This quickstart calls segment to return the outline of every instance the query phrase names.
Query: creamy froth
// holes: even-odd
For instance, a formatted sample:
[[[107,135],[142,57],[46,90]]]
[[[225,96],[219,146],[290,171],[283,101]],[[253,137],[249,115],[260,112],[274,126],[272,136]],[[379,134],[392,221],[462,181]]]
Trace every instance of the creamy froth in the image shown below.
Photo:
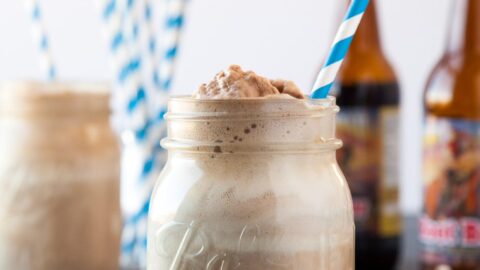
[[[269,97],[280,96],[294,98],[303,99],[303,95],[299,88],[292,81],[280,80],[271,80],[258,75],[252,71],[243,71],[239,65],[230,65],[227,69],[216,74],[213,80],[200,86],[194,94],[194,97],[198,99],[229,99],[248,98]]]

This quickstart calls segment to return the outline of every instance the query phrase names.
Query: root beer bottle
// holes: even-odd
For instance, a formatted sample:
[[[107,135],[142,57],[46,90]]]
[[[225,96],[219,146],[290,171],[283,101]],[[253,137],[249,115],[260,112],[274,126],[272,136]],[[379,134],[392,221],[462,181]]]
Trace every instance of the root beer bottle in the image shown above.
[[[377,25],[375,1],[371,1],[352,43],[348,54],[338,76],[337,84],[334,88],[333,92],[341,109],[338,119],[337,129],[339,138],[343,141],[344,145],[338,155],[340,165],[345,174],[353,196],[356,230],[356,270],[373,269],[379,269],[386,270],[394,268],[399,250],[399,236],[401,229],[401,223],[398,206],[398,171],[399,119],[398,114],[399,98],[399,88],[395,75],[382,50]]]
[[[453,14],[449,39],[446,52],[433,71],[427,85],[424,98],[425,104],[425,119],[423,169],[424,197],[423,214],[419,222],[419,239],[422,245],[421,261],[423,270],[449,269],[454,270],[480,270],[480,264],[480,0],[451,0]]]

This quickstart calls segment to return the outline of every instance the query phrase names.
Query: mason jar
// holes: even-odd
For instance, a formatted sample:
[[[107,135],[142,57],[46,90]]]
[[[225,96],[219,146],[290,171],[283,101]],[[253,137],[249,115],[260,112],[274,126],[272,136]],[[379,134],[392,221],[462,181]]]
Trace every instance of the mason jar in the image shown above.
[[[119,206],[119,152],[116,139],[109,125],[108,88],[102,85],[53,84],[20,82],[3,84],[0,89],[0,269],[33,270],[97,269],[101,270],[118,269],[118,258],[121,221]]]
[[[168,161],[157,182],[151,201],[148,228],[148,270],[179,269],[205,269],[209,270],[248,269],[348,270],[353,269],[354,253],[354,228],[351,196],[344,177],[336,161],[335,152],[342,144],[335,136],[335,116],[338,111],[334,98],[314,101],[284,98],[243,99],[239,100],[201,100],[188,97],[174,97],[169,102],[169,109],[167,114],[168,136],[161,144],[168,149]]]

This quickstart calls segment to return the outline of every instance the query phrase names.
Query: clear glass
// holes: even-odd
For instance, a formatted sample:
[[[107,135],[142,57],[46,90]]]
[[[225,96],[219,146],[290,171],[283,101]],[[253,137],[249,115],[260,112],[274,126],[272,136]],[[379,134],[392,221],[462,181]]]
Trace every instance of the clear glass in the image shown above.
[[[0,269],[37,270],[98,270],[109,270],[118,269],[119,244],[121,221],[119,206],[119,152],[115,137],[109,126],[108,88],[98,85],[23,83],[8,83],[0,87]]]
[[[176,269],[204,269],[211,270],[240,269],[349,270],[354,268],[354,228],[351,196],[343,175],[336,161],[335,152],[342,144],[335,137],[335,116],[338,111],[333,98],[317,101],[286,99],[218,100],[195,100],[187,97],[171,98],[167,115],[168,137],[161,144],[169,150],[168,161],[158,181],[152,196],[149,216],[147,265],[149,270]]]

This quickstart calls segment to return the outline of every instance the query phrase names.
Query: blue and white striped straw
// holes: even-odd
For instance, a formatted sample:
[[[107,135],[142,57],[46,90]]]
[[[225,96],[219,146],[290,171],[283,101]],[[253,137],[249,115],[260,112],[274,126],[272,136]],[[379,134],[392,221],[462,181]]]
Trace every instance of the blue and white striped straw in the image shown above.
[[[312,90],[311,98],[318,99],[326,98],[330,90],[334,83],[336,77],[346,55],[354,35],[356,32],[370,0],[352,0],[342,24],[337,33],[325,64],[319,74]]]
[[[167,5],[167,11],[165,23],[164,42],[162,43],[163,47],[163,51],[161,57],[159,71],[160,84],[159,86],[161,91],[167,91],[170,89],[173,79],[173,74],[175,66],[175,62],[179,46],[179,43],[184,20],[185,0],[168,0]]]
[[[122,165],[121,194],[124,223],[121,245],[121,266],[143,268],[145,264],[146,246],[146,227],[150,196],[156,179],[166,160],[166,152],[159,144],[161,138],[165,136],[166,128],[163,118],[166,108],[166,104],[170,83],[162,85],[169,87],[160,87],[160,80],[156,81],[156,91],[149,88],[155,84],[148,84],[161,74],[155,71],[159,67],[152,62],[157,49],[152,20],[152,2],[148,0],[102,0],[101,5],[104,21],[107,27],[114,73],[115,90],[113,96],[114,121],[122,123],[117,127],[124,144],[122,155]],[[175,45],[167,46],[167,51],[172,51],[171,47],[175,47],[174,52],[169,54],[167,58],[173,63],[179,38],[175,38]],[[180,27],[183,20],[183,13],[180,19],[166,25]],[[141,76],[142,70],[147,76]],[[179,10],[174,5],[172,10]],[[147,48],[147,53],[140,51]],[[171,71],[166,77],[171,78]],[[149,42],[147,47],[144,41]],[[152,70],[149,69],[151,63]]]
[[[147,52],[148,51],[150,55],[154,55],[157,46],[155,36],[155,29],[153,24],[154,10],[152,0],[145,0],[144,5],[143,16],[145,25],[143,26],[147,29],[148,33],[148,38],[147,42],[148,46]]]
[[[140,21],[138,22],[139,28],[140,41],[142,50],[143,72],[145,83],[148,91],[152,90],[153,92],[155,87],[158,83],[157,74],[157,66],[155,61],[157,49],[156,33],[153,20],[154,20],[154,15],[155,10],[153,5],[152,0],[137,0],[139,7],[141,15]]]
[[[32,34],[34,41],[38,47],[38,51],[40,55],[40,66],[43,72],[45,77],[48,81],[53,81],[56,77],[56,71],[55,66],[53,62],[50,49],[49,40],[42,21],[42,15],[39,0],[25,0],[26,7],[31,19]]]
[[[145,181],[143,172],[150,162],[151,146],[148,142],[150,123],[148,116],[147,95],[141,75],[142,61],[140,53],[140,43],[138,39],[139,23],[138,0],[103,0],[101,4],[102,14],[109,40],[115,88],[112,95],[113,119],[117,129],[122,138],[124,145],[122,156],[121,200],[124,219],[124,225],[122,234],[121,261],[121,267],[145,267],[145,255],[146,221],[146,212],[149,206],[144,203],[149,197],[153,187],[152,180]]]
[[[104,33],[107,38],[107,42],[109,51],[109,61],[112,71],[113,85],[113,89],[110,102],[113,113],[111,118],[112,124],[116,131],[120,133],[127,129],[126,120],[126,113],[123,108],[127,99],[124,93],[123,86],[117,78],[121,68],[121,63],[124,63],[129,56],[123,31],[123,23],[118,1],[116,0],[94,0],[95,4],[97,4],[101,12],[101,16],[104,26]]]
[[[121,248],[122,261],[132,263],[143,268],[146,262],[146,225],[147,213],[149,205],[148,203],[155,177],[148,173],[144,173],[146,167],[150,167],[151,160],[150,155],[152,149],[148,141],[151,124],[148,117],[148,112],[147,93],[141,72],[143,67],[141,52],[141,43],[139,39],[142,9],[141,1],[129,0],[122,0],[123,7],[124,24],[127,43],[130,53],[130,57],[123,67],[123,70],[128,71],[125,75],[126,88],[126,92],[130,93],[127,106],[127,118],[137,123],[135,115],[136,111],[141,112],[141,118],[138,125],[132,125],[133,129],[130,130],[134,139],[132,146],[127,146],[132,153],[124,153],[124,156],[129,162],[122,164],[125,170],[128,166],[133,174],[122,176],[123,199],[128,205],[125,209],[130,208],[130,211],[124,211],[125,217]],[[130,160],[136,156],[137,161]],[[132,66],[131,63],[137,63]]]

